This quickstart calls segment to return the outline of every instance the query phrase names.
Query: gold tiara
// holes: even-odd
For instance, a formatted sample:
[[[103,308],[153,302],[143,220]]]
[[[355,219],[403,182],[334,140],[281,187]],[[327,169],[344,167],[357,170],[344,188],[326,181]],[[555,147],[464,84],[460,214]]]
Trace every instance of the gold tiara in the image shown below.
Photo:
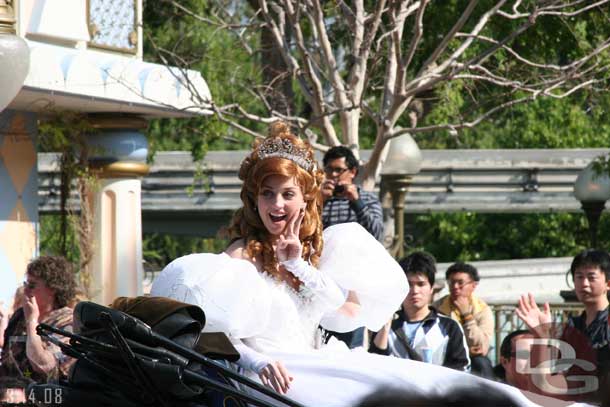
[[[274,157],[278,157],[290,160],[292,161],[307,171],[311,171],[315,166],[314,162],[308,157],[308,152],[306,149],[298,148],[288,139],[276,137],[270,137],[265,139],[258,149],[258,159],[264,159]]]

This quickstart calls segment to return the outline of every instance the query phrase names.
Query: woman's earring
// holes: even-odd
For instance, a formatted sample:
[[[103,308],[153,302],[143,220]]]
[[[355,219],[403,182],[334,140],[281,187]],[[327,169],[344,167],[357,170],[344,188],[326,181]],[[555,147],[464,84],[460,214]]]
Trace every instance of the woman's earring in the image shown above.
[[[258,209],[257,206],[254,206],[254,211],[258,213]]]

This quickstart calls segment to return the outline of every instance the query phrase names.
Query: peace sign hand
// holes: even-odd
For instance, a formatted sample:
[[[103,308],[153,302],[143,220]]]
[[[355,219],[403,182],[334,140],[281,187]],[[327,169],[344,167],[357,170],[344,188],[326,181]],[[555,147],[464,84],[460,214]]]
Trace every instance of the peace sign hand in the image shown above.
[[[276,249],[276,255],[279,262],[300,258],[302,253],[302,246],[299,235],[301,225],[305,212],[303,207],[299,212],[295,212],[290,218],[284,231],[284,233],[280,234],[278,243]]]

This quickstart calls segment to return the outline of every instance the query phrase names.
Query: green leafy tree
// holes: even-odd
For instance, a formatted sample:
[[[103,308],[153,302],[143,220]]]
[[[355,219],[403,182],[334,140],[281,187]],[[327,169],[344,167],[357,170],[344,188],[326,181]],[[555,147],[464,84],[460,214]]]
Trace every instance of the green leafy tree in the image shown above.
[[[147,58],[200,70],[212,89],[214,117],[184,121],[163,120],[150,125],[151,150],[190,149],[199,160],[208,149],[245,148],[252,135],[264,133],[265,124],[277,116],[291,122],[318,148],[341,143],[357,148],[373,148],[373,160],[366,166],[369,182],[383,162],[383,147],[391,137],[411,132],[423,148],[552,148],[607,146],[608,124],[604,114],[610,106],[606,90],[608,83],[608,2],[549,2],[524,2],[447,0],[442,2],[418,1],[338,2],[277,2],[164,1],[144,9],[149,37],[146,50]],[[418,217],[416,241],[438,244],[438,253],[454,245],[457,250],[448,250],[452,257],[499,258],[542,256],[567,252],[584,243],[582,218],[576,214],[552,214],[539,216],[442,214]],[[505,251],[506,241],[490,234],[502,225],[524,233],[519,242],[541,230],[549,235],[516,252]],[[287,75],[292,79],[290,112],[278,110],[275,98],[289,96],[266,91]],[[264,74],[269,58],[263,57],[271,45],[282,55],[286,71],[276,70],[276,76]],[[568,233],[577,240],[551,238]],[[274,44],[268,44],[270,32]]]

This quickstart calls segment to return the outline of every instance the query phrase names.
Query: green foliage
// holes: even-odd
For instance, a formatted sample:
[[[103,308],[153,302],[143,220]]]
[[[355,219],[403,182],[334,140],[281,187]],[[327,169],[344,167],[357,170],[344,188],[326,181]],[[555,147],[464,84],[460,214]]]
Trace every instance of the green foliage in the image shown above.
[[[40,151],[50,151],[59,153],[60,197],[59,232],[57,236],[59,245],[56,249],[59,254],[70,258],[70,228],[77,227],[79,238],[78,242],[81,263],[79,269],[83,271],[83,279],[86,289],[87,267],[92,251],[91,241],[92,237],[81,226],[89,223],[93,216],[88,209],[82,209],[80,218],[75,217],[68,206],[68,202],[74,181],[77,180],[80,195],[86,194],[85,190],[91,191],[97,187],[97,180],[90,170],[89,161],[89,148],[85,139],[95,132],[85,115],[75,112],[48,110],[38,124],[39,146]]]
[[[443,131],[419,137],[418,142],[422,148],[591,148],[600,148],[610,145],[610,121],[604,113],[610,109],[610,96],[606,94],[598,95],[582,92],[565,99],[538,99],[528,104],[517,105],[486,121],[474,128],[461,131],[458,137],[451,138]],[[448,116],[448,110],[440,104],[426,119],[426,123],[437,123]]]
[[[143,238],[143,255],[146,266],[146,268],[154,271],[160,270],[176,258],[193,253],[207,252],[208,253],[219,253],[226,248],[228,241],[224,239],[202,238],[187,236],[178,236],[155,234],[146,234]]]
[[[439,262],[490,260],[555,257],[568,257],[589,246],[588,228],[584,214],[578,213],[510,214],[486,214],[467,212],[459,213],[417,215],[414,226],[414,239],[413,248],[426,250],[434,254]],[[610,218],[603,215],[599,227],[599,247],[610,247]]]
[[[439,261],[508,259],[571,256],[589,244],[588,226],[583,213],[509,214],[446,213],[427,215],[417,215],[413,233],[415,238],[414,247],[423,248],[435,254]],[[446,131],[417,136],[421,148],[586,148],[605,147],[610,144],[610,121],[606,113],[610,108],[610,95],[588,88],[563,99],[539,98],[528,104],[516,105],[490,118],[474,128],[461,131],[453,138]],[[533,61],[555,60],[559,64],[578,57],[590,50],[595,38],[608,29],[606,22],[600,20],[598,15],[592,15],[571,25],[573,19],[562,24],[551,21],[542,21],[511,45],[514,49]],[[495,96],[502,101],[502,91],[481,85],[475,88],[466,81],[451,81],[443,84],[433,95],[432,106],[423,124],[428,125],[450,122],[460,122],[465,111],[480,114],[491,106],[480,103],[486,97]],[[609,247],[610,222],[603,216],[599,227],[600,247]],[[499,69],[511,69],[515,61],[506,51],[493,56]],[[508,23],[489,27],[495,38],[499,38],[513,28]],[[447,2],[440,8],[456,6],[461,2]],[[441,13],[434,16],[440,20],[449,17]],[[535,77],[536,69],[523,74]],[[610,173],[610,163],[606,167]]]
[[[199,71],[208,84],[215,106],[222,106],[231,103],[238,103],[252,113],[262,113],[261,106],[244,83],[260,83],[260,69],[255,58],[235,43],[234,35],[222,29],[203,23],[168,2],[155,2],[145,1],[144,14],[144,28],[147,40],[144,49],[145,60]],[[149,142],[149,149],[152,159],[156,151],[180,150],[191,151],[195,160],[201,160],[209,149],[216,150],[231,150],[248,148],[252,137],[225,124],[216,115],[186,119],[158,119],[151,122],[147,134]],[[179,3],[185,7],[201,15],[210,15],[220,11],[208,2],[191,0]],[[262,126],[245,121],[243,125],[254,130],[265,130]],[[255,48],[257,37],[246,38]]]
[[[440,261],[510,259],[537,257],[571,256],[588,245],[589,240],[587,224],[583,213],[557,214],[495,214],[451,213],[449,214],[418,215],[415,229],[416,245],[432,252]],[[610,109],[610,96],[582,92],[565,99],[538,99],[531,103],[514,107],[472,129],[462,131],[457,138],[450,138],[445,134],[433,134],[426,138],[419,138],[419,144],[424,148],[601,148],[610,145],[610,121],[604,113]],[[610,230],[610,225],[606,215],[600,223],[600,247],[610,247],[610,241],[607,237]],[[427,119],[433,122],[446,113],[440,108],[432,112]],[[610,173],[610,163],[603,167]]]
[[[79,264],[80,260],[79,250],[74,229],[74,225],[75,219],[69,219],[67,231],[65,233],[65,242],[67,249],[64,254],[63,250],[64,238],[61,230],[62,226],[62,222],[59,215],[45,215],[39,217],[40,255],[64,255],[68,260],[74,264]]]

